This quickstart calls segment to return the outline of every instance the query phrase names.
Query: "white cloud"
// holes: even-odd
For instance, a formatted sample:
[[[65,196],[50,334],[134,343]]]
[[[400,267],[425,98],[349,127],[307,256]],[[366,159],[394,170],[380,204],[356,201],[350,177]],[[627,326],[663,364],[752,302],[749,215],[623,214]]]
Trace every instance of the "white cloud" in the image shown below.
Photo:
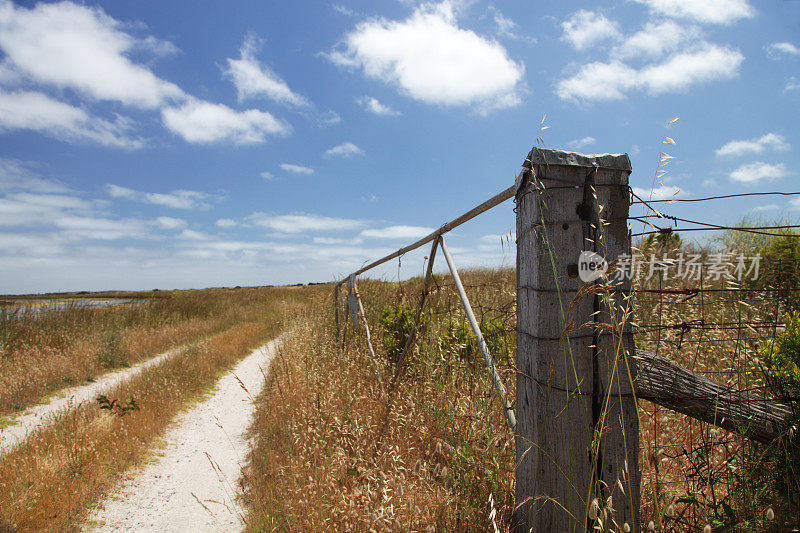
[[[210,206],[203,202],[209,195],[198,191],[184,190],[176,190],[168,194],[160,193],[145,193],[145,200],[150,203],[178,209],[200,209],[207,208]]]
[[[401,225],[397,225],[379,229],[369,229],[361,231],[360,236],[366,238],[389,239],[415,239],[423,237],[433,232],[433,228],[415,226]]]
[[[57,139],[72,142],[88,142],[110,147],[132,149],[141,147],[144,143],[142,139],[127,137],[131,125],[127,120],[120,118],[115,122],[110,122],[91,115],[84,110],[56,100],[42,93],[29,91],[7,92],[0,90],[0,130],[28,130],[37,131]]]
[[[790,174],[784,164],[771,164],[758,161],[753,163],[743,165],[731,172],[730,177],[732,180],[742,183],[757,183],[761,181],[769,181],[781,178]]]
[[[54,221],[55,225],[63,230],[63,234],[70,240],[81,240],[85,239],[102,240],[114,240],[126,238],[144,239],[149,237],[146,225],[143,221],[135,219],[126,219],[116,220],[99,217],[71,216],[65,216]]]
[[[788,151],[791,147],[783,136],[773,133],[768,133],[760,137],[747,140],[730,141],[715,151],[718,157],[743,155],[752,154],[760,154],[769,149],[777,151]]]
[[[355,12],[351,9],[345,6],[337,4],[331,5],[331,7],[334,11],[346,16],[351,16],[355,15]]]
[[[177,238],[185,240],[202,241],[208,240],[212,237],[204,233],[193,230],[188,229],[184,229]]]
[[[328,110],[328,111],[318,114],[317,120],[321,125],[325,126],[329,126],[343,122],[339,114],[332,110]]]
[[[376,115],[383,116],[396,116],[401,114],[400,112],[395,110],[390,107],[383,104],[374,97],[364,96],[356,99],[356,101],[364,107],[368,111]]]
[[[248,221],[255,225],[283,233],[302,233],[312,231],[338,231],[359,229],[364,226],[364,222],[359,220],[330,217],[304,213],[288,215],[268,215],[259,211],[247,217]]]
[[[112,184],[108,184],[105,189],[109,195],[114,198],[121,198],[159,205],[179,209],[206,209],[211,206],[205,201],[211,198],[209,194],[203,192],[190,190],[175,190],[169,193],[153,193],[136,191],[128,188]]]
[[[708,43],[704,43],[695,50],[675,54],[664,61],[646,66],[638,70],[616,60],[607,63],[595,62],[582,66],[577,73],[558,82],[556,88],[556,93],[563,99],[572,99],[588,101],[616,100],[624,98],[629,92],[637,90],[655,94],[684,91],[693,85],[709,82],[715,80],[735,77],[745,57],[737,50]]]
[[[596,139],[590,136],[587,136],[580,139],[573,140],[568,142],[567,146],[574,149],[580,149],[585,147],[596,143]]]
[[[344,37],[337,50],[328,55],[336,65],[359,68],[369,77],[397,85],[401,92],[421,102],[449,106],[477,106],[485,110],[516,106],[521,101],[518,95],[524,72],[524,66],[511,60],[501,44],[486,39],[469,30],[458,28],[451,3],[443,3],[435,6],[424,5],[415,9],[411,16],[402,21],[375,19],[359,23],[355,29]]]
[[[617,23],[609,19],[600,13],[581,9],[573,14],[561,24],[563,32],[562,40],[569,42],[576,50],[584,50],[604,41],[618,39],[621,35]]]
[[[523,41],[534,44],[538,41],[535,38],[530,36],[524,35],[518,33],[518,24],[513,20],[503,15],[503,14],[500,10],[493,6],[489,6],[489,10],[492,12],[495,25],[497,29],[497,34],[501,37],[513,40]]]
[[[800,81],[798,81],[796,77],[791,77],[784,88],[784,93],[800,89]]]
[[[338,156],[342,157],[347,158],[351,157],[355,155],[364,155],[364,151],[360,148],[354,144],[350,142],[346,142],[325,151],[325,156]]]
[[[287,135],[291,129],[289,125],[267,112],[256,110],[236,111],[224,105],[193,99],[178,108],[166,108],[162,110],[162,118],[165,126],[171,131],[191,143],[206,144],[228,141],[238,145],[263,143],[269,135]]]
[[[693,20],[701,23],[718,24],[728,25],[741,19],[754,17],[757,11],[749,4],[748,0],[636,0],[637,2],[647,5],[653,12],[670,17]]]
[[[168,230],[172,230],[179,229],[183,228],[187,226],[187,221],[183,219],[161,216],[156,219],[156,223],[160,228]]]
[[[775,42],[777,43],[772,43],[766,47],[767,53],[770,58],[776,60],[780,59],[783,55],[794,56],[800,56],[800,48],[792,43],[788,42]]]
[[[480,241],[487,243],[498,243],[507,241],[514,242],[516,239],[516,232],[510,232],[506,234],[491,234],[485,235],[480,238]]]
[[[82,216],[90,214],[101,206],[103,202],[87,200],[78,196],[58,181],[43,178],[34,170],[37,164],[30,162],[21,162],[17,160],[0,158],[0,189],[4,194],[0,199],[0,226],[52,226],[57,220],[69,216]]]
[[[137,48],[153,49],[154,41],[140,40],[122,31],[120,23],[107,15],[101,8],[83,6],[71,2],[41,3],[29,9],[4,1],[0,9],[0,47],[6,55],[6,61],[17,72],[35,81],[78,91],[94,99],[118,101],[126,105],[153,110],[172,100],[180,100],[186,97],[180,88],[159,78],[148,69],[131,61],[126,55]]]
[[[262,44],[261,40],[251,34],[246,37],[240,49],[240,59],[227,59],[228,67],[225,71],[226,75],[231,78],[237,89],[238,95],[240,100],[251,97],[264,96],[277,102],[298,107],[310,106],[308,100],[292,91],[283,79],[270,69],[260,64],[255,57]]]
[[[686,195],[687,192],[676,186],[662,184],[650,189],[639,187],[633,187],[634,193],[645,200],[666,199],[671,199],[680,197]]]
[[[218,219],[215,224],[219,227],[222,228],[229,228],[237,226],[238,224],[237,222],[231,219]]]
[[[111,197],[118,198],[135,199],[139,197],[140,193],[131,189],[113,184],[109,184],[105,187],[108,193]]]
[[[313,237],[312,241],[314,244],[331,245],[355,245],[363,243],[363,238],[356,238],[346,239],[330,237]]]
[[[651,94],[658,94],[685,90],[692,85],[719,79],[731,78],[737,75],[744,57],[739,51],[711,44],[706,44],[695,51],[676,54],[663,63],[641,69],[639,76],[641,82]]]
[[[700,37],[700,30],[696,26],[680,24],[670,20],[665,20],[658,23],[648,22],[643,29],[625,38],[621,44],[613,49],[611,53],[612,57],[623,60],[637,57],[656,58],[675,51],[684,43],[697,41]]]
[[[165,57],[178,54],[181,51],[171,42],[159,39],[153,36],[149,36],[134,43],[135,47],[149,52],[160,57]]]
[[[761,212],[772,211],[780,209],[780,206],[776,204],[766,204],[768,205],[763,205],[757,206],[751,210],[754,212]]]
[[[274,179],[274,175],[272,173],[265,171],[263,172],[261,172],[260,175],[263,179],[268,180],[272,180]]]
[[[290,172],[296,174],[300,174],[311,175],[315,173],[314,169],[304,166],[293,164],[285,163],[280,164],[280,168],[285,171]]]
[[[800,209],[800,198],[795,198],[791,200],[790,201],[790,206],[795,209]]]
[[[62,193],[69,192],[69,189],[63,184],[56,180],[43,178],[34,170],[36,163],[22,161],[10,158],[0,158],[0,191],[5,192],[13,190],[21,190],[38,192],[43,193]]]
[[[618,61],[613,61],[609,63],[593,62],[582,66],[578,72],[570,77],[559,81],[556,86],[556,92],[559,97],[566,100],[571,99],[590,101],[619,100],[624,98],[627,92],[638,87],[638,71]]]
[[[19,193],[8,196],[9,198],[26,203],[26,204],[39,206],[47,208],[68,209],[89,209],[92,205],[91,203],[74,196],[47,194]]]

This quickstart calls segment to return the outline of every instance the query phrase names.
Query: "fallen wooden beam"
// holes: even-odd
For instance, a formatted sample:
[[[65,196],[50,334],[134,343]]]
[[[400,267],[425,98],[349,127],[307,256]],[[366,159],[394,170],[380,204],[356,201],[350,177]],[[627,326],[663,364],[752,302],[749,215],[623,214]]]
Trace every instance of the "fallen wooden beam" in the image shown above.
[[[637,350],[634,357],[636,365],[635,389],[638,398],[644,399],[694,418],[743,435],[760,443],[769,443],[790,434],[790,426],[786,421],[792,410],[790,406],[745,392],[732,387],[720,384],[702,375],[690,371],[663,357],[644,350]]]

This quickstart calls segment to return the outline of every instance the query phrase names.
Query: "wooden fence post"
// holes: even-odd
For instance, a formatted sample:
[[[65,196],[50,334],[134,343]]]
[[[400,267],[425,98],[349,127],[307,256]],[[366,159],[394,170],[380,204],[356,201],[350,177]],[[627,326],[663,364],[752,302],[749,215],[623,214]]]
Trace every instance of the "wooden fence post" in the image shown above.
[[[581,251],[593,252],[611,261],[631,252],[628,226],[630,161],[627,155],[589,155],[533,148],[517,183],[517,368],[517,418],[516,531],[552,532],[592,530],[599,515],[606,527],[616,522],[620,530],[639,531],[640,475],[638,465],[639,436],[636,403],[631,382],[634,344],[625,309],[631,280],[622,281],[610,291],[603,291],[604,278],[587,283],[581,280],[579,262]]]

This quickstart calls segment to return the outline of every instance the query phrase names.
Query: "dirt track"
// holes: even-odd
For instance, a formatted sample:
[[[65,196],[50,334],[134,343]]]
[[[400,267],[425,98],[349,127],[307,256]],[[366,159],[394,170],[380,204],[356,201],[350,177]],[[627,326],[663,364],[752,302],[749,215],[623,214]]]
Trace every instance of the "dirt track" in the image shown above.
[[[104,531],[221,531],[228,532],[242,530],[242,510],[235,500],[242,463],[250,449],[245,433],[251,421],[255,407],[252,400],[263,387],[268,366],[276,350],[277,339],[255,350],[218,381],[212,396],[178,417],[164,438],[166,444],[162,455],[152,464],[130,474],[118,493],[107,500],[91,518],[89,530]]]

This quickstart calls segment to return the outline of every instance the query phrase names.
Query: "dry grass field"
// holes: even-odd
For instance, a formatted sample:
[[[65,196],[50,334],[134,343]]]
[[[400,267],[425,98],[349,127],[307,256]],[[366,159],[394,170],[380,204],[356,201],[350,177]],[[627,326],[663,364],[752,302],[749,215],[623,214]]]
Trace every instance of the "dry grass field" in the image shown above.
[[[154,447],[177,413],[202,398],[217,379],[253,348],[276,336],[288,326],[282,317],[293,315],[293,308],[303,307],[314,290],[291,288],[196,291],[179,295],[180,303],[174,305],[146,304],[138,308],[109,310],[119,319],[127,316],[132,323],[121,330],[128,336],[131,353],[148,353],[166,339],[194,342],[166,360],[143,371],[104,395],[107,401],[86,403],[61,413],[52,423],[0,458],[0,531],[66,531],[79,530],[89,511],[115,483],[121,473],[151,456]],[[93,328],[80,326],[91,324],[92,318],[75,316],[80,312],[69,310],[66,317],[43,322],[41,336],[34,336],[41,357],[58,349],[46,341],[61,338],[78,361],[82,355],[69,339],[68,331],[85,335],[84,340],[103,336],[104,332],[92,333],[103,323],[100,317]],[[54,377],[69,371],[69,365],[64,361],[52,364],[50,372]],[[161,337],[167,323],[188,336]],[[30,362],[32,349],[22,351],[25,360],[15,370]],[[152,344],[146,340],[151,333],[155,338]],[[34,330],[36,323],[25,325]],[[147,323],[156,326],[147,331]],[[44,364],[51,364],[45,356]]]
[[[362,332],[355,336],[350,323],[343,343],[335,341],[332,294],[320,294],[315,304],[292,319],[299,333],[283,346],[259,401],[254,429],[255,445],[244,480],[250,530],[435,531],[508,531],[514,507],[514,443],[449,276],[437,276],[423,315],[424,330],[393,396],[380,385],[390,383],[398,348],[407,336],[421,289],[421,279],[398,283],[362,280],[358,283],[378,357],[379,381]],[[735,434],[640,400],[640,466],[642,470],[642,523],[647,531],[779,531],[796,521],[800,489],[795,450],[755,444]],[[764,258],[761,282],[745,284],[722,277],[704,281],[702,293],[681,293],[697,282],[641,273],[636,282],[634,329],[638,347],[651,350],[720,382],[770,397],[783,397],[769,377],[779,370],[764,352],[782,332],[793,301],[797,303],[798,267],[790,252],[782,275]],[[504,382],[512,398],[515,390],[515,272],[511,270],[475,270],[463,272],[464,284]],[[700,261],[711,262],[716,244],[725,244],[746,254],[776,254],[767,249],[782,239],[743,240],[731,233],[725,242],[700,247],[673,239],[641,246],[659,254],[700,253]],[[780,276],[788,293],[768,291]],[[621,531],[611,520],[597,530]],[[794,380],[799,377],[797,365],[790,368]]]

